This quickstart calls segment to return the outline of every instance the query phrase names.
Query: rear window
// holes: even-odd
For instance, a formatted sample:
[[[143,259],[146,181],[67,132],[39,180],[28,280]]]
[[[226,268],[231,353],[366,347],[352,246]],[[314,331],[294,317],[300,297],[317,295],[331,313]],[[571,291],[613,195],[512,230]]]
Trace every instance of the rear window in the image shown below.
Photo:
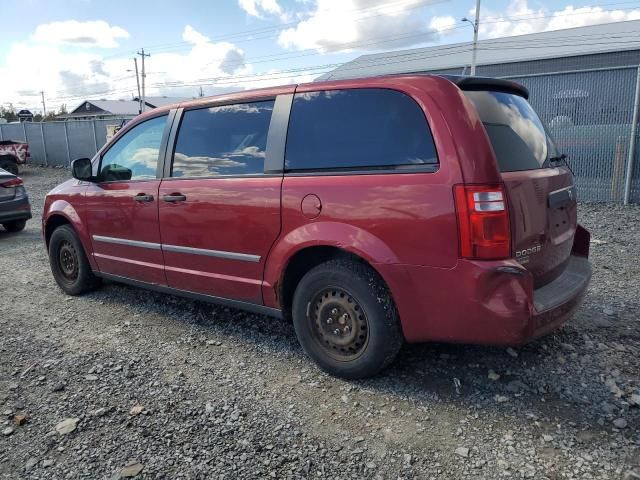
[[[542,168],[550,157],[557,156],[556,148],[545,127],[527,100],[517,95],[507,93],[491,91],[464,91],[465,95],[473,102],[484,125],[494,150],[500,170],[503,172],[529,170]]]
[[[349,89],[311,92],[295,94],[288,130],[285,166],[286,170],[354,170],[396,168],[432,165],[437,163],[435,146],[423,111],[412,98],[398,91],[383,89]]]

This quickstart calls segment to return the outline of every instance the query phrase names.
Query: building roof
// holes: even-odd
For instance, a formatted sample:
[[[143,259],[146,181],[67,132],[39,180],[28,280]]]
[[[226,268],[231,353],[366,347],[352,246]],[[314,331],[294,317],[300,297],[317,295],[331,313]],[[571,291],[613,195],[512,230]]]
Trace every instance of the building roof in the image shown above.
[[[139,106],[137,101],[129,100],[89,100],[88,102],[105,111],[117,115],[137,115],[139,110]]]
[[[622,22],[603,24],[508,37],[478,41],[477,65],[490,65],[602,53],[640,49],[640,19]],[[321,76],[316,80],[331,80],[399,73],[424,72],[463,67],[471,63],[472,42],[461,43],[365,55],[356,58]]]
[[[137,101],[129,100],[85,100],[68,114],[60,115],[61,118],[67,117],[117,115],[137,115],[139,112],[139,105]]]
[[[114,116],[135,116],[139,114],[139,103],[137,98],[130,100],[85,100],[68,114],[58,115],[58,118],[88,117],[113,115]],[[176,97],[146,97],[145,100],[147,107],[154,108],[177,103],[183,102],[188,99]]]

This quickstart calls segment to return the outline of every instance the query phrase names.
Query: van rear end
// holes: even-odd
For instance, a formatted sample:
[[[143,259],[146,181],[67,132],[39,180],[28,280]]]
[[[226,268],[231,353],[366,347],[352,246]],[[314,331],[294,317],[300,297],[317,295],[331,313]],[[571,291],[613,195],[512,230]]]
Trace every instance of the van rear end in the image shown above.
[[[493,185],[462,184],[453,187],[458,220],[461,257],[475,262],[493,264],[498,275],[522,277],[529,311],[526,322],[516,322],[516,331],[509,331],[507,324],[502,327],[503,339],[498,335],[495,343],[524,343],[555,329],[567,319],[579,305],[586,291],[591,275],[589,260],[589,233],[578,224],[576,190],[571,172],[565,156],[558,151],[546,128],[527,100],[529,92],[517,84],[489,79],[461,78],[454,81],[472,104],[484,128],[498,172],[500,181]],[[496,303],[495,299],[513,293],[497,290],[487,293],[503,314],[509,299]]]

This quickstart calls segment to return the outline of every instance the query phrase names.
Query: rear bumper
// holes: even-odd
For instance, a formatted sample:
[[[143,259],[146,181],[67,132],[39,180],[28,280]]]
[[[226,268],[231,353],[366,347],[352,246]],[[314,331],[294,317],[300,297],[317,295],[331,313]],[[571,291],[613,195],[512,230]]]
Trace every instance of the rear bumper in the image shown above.
[[[592,274],[592,268],[587,258],[572,255],[564,272],[558,278],[533,292],[533,313],[525,340],[531,340],[539,337],[556,329],[569,318],[580,305],[586,293]]]
[[[7,201],[0,202],[0,224],[11,221],[18,220],[27,220],[32,218],[31,209],[28,196],[24,196]]]
[[[487,262],[460,260],[453,269],[440,269],[425,267],[376,265],[387,281],[399,311],[405,338],[410,342],[440,341],[444,342],[495,345],[517,345],[526,343],[554,330],[564,323],[578,308],[587,290],[591,275],[591,267],[586,257],[572,255],[564,273],[554,281],[537,290],[533,290],[533,280],[529,272],[514,260]]]

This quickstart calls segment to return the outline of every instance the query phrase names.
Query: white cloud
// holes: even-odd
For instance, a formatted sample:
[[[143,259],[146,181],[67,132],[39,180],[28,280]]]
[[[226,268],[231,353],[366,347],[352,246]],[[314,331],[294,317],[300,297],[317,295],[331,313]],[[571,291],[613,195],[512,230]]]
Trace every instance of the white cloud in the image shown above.
[[[439,32],[446,32],[454,27],[457,23],[455,18],[451,16],[435,16],[430,19],[429,27],[433,30]]]
[[[133,52],[125,53],[121,57],[103,56],[99,50],[67,48],[66,44],[44,44],[32,42],[14,42],[9,48],[6,57],[0,60],[0,89],[3,105],[11,101],[16,109],[27,108],[36,113],[41,112],[40,90],[44,90],[48,111],[57,110],[65,103],[69,112],[85,99],[130,99],[137,95],[136,81],[131,58]],[[311,82],[316,75],[305,74],[286,76],[274,69],[255,74],[251,65],[247,64],[243,50],[228,42],[214,42],[188,24],[182,32],[182,40],[189,43],[188,49],[185,53],[165,52],[154,53],[150,48],[151,57],[146,58],[146,96],[195,97],[199,92],[199,84],[203,83],[204,95],[212,95],[254,88],[260,88],[291,83]]]
[[[276,0],[238,0],[239,6],[249,15],[259,18],[263,18],[265,14],[276,15],[282,15],[283,13],[282,9]]]
[[[187,54],[173,53],[162,53],[154,54],[148,59],[149,71],[147,78],[150,94],[167,94],[167,89],[171,95],[186,94],[191,97],[196,90],[196,87],[173,88],[164,87],[160,84],[187,80],[188,84],[201,79],[223,79],[230,78],[234,75],[241,75],[250,72],[251,68],[246,65],[244,51],[233,44],[228,42],[211,42],[208,38],[188,25],[184,29],[182,38],[193,45]]]
[[[293,27],[284,30],[279,34],[278,42],[282,47],[301,50],[314,49],[323,52],[342,51],[354,48],[361,50],[386,50],[434,41],[439,38],[438,31],[453,21],[452,17],[434,17],[429,23],[416,13],[418,8],[429,4],[421,0],[412,0],[390,3],[386,0],[318,0],[310,16]]]
[[[118,39],[125,39],[130,37],[129,33],[121,27],[109,25],[107,22],[101,20],[80,22],[75,20],[67,20],[38,25],[31,38],[34,42],[52,45],[58,45],[62,44],[88,48],[114,48],[118,46]]]
[[[48,109],[57,109],[63,102],[70,111],[85,98],[129,99],[138,94],[131,56],[133,52],[123,54],[122,58],[104,57],[97,49],[68,49],[66,42],[45,44],[33,40],[29,42],[18,42],[10,45],[0,71],[0,90],[2,94],[2,102],[13,102],[16,108],[27,108],[40,111],[40,90],[44,90]],[[246,63],[244,51],[230,42],[214,42],[187,24],[183,30],[182,39],[190,44],[186,53],[154,53],[151,48],[151,57],[146,58],[147,82],[147,95],[159,95],[192,97],[198,94],[198,86],[168,87],[164,83],[183,81],[190,83],[209,78],[222,79],[224,89],[229,90],[231,86],[236,90],[251,86],[250,82],[233,84],[234,75],[246,75],[253,71]],[[212,87],[205,87],[205,94],[212,94],[218,89],[211,80]]]
[[[606,10],[601,7],[580,7],[576,8],[570,5],[561,10],[552,13],[543,8],[537,9],[530,8],[527,0],[512,0],[504,13],[498,13],[483,8],[480,25],[480,36],[487,38],[493,38],[525,34],[584,26],[619,21],[640,19],[640,9],[630,10]],[[472,9],[469,14],[474,15],[476,10]]]
[[[204,35],[194,29],[191,25],[187,25],[184,30],[182,35],[182,39],[187,42],[194,44],[201,44],[206,43],[210,41],[210,39]]]

